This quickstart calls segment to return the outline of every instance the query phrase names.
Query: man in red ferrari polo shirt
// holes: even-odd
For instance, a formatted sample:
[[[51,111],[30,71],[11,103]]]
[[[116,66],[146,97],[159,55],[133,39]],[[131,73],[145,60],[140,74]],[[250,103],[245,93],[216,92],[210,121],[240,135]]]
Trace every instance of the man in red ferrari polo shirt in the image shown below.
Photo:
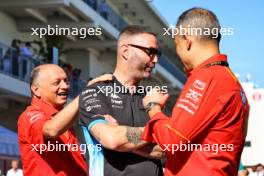
[[[18,123],[18,135],[21,154],[23,165],[23,173],[27,176],[53,176],[57,175],[62,176],[72,176],[74,175],[83,176],[87,175],[86,167],[84,159],[80,152],[77,140],[71,128],[70,128],[74,121],[78,110],[78,98],[74,99],[70,104],[63,109],[65,102],[66,104],[69,87],[67,77],[64,71],[59,66],[51,64],[45,64],[34,68],[31,74],[31,79],[30,86],[32,94],[32,100],[31,105],[20,115]]]
[[[166,160],[165,175],[170,176],[174,175],[181,176],[233,176],[237,175],[240,158],[244,144],[246,133],[249,108],[245,94],[242,88],[228,66],[226,55],[220,54],[219,48],[220,34],[220,25],[215,14],[210,11],[200,8],[194,8],[184,12],[179,18],[176,27],[178,28],[200,29],[204,32],[210,28],[211,33],[193,33],[189,31],[183,34],[177,34],[175,37],[176,51],[185,67],[188,74],[188,79],[174,107],[170,118],[160,111],[169,96],[162,94],[155,90],[145,96],[143,102],[149,113],[151,119],[145,128],[142,138],[147,141],[153,141],[158,143],[166,153]],[[219,31],[216,33],[212,31]]]

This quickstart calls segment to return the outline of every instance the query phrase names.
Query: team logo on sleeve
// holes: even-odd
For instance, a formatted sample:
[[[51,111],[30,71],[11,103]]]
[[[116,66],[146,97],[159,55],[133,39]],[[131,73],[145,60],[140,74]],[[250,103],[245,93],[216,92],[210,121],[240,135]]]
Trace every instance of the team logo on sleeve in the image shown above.
[[[192,101],[197,102],[199,101],[201,96],[202,96],[202,94],[195,90],[190,88],[188,91],[188,92],[185,97],[192,100]]]
[[[196,79],[190,86],[185,94],[186,95],[181,96],[176,106],[183,109],[192,115],[194,115],[196,111],[199,107],[201,100],[202,97],[205,91],[206,85],[206,83],[198,79]]]
[[[34,123],[35,122],[39,119],[43,118],[44,116],[44,114],[42,112],[38,111],[30,111],[32,112],[28,112],[27,114],[30,118],[30,123]]]
[[[205,83],[197,79],[196,79],[193,84],[193,88],[194,87],[200,90],[204,90],[206,85]]]

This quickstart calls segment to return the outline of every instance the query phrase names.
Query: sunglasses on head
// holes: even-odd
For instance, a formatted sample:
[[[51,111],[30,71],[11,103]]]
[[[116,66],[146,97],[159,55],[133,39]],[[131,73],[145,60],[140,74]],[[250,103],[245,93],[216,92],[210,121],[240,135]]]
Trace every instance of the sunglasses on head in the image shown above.
[[[160,50],[152,47],[149,48],[137,45],[131,44],[127,44],[130,46],[140,49],[145,52],[148,56],[152,58],[152,57],[156,55],[158,57],[160,57],[162,53],[161,52]]]

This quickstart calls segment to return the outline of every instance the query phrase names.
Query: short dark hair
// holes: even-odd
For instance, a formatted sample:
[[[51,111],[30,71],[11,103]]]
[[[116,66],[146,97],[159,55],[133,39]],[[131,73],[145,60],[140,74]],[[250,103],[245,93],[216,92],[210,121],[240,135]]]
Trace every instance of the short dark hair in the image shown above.
[[[146,29],[145,27],[137,25],[130,25],[121,30],[120,35],[119,33],[119,38],[123,35],[125,34],[126,35],[132,36],[133,35],[145,33],[153,35],[153,36],[157,37],[157,35],[153,32]]]
[[[27,47],[31,47],[31,43],[30,42],[26,42],[25,45]]]
[[[219,44],[221,38],[221,34],[220,31],[221,27],[216,15],[211,11],[203,8],[195,7],[193,8],[192,8],[183,12],[178,19],[176,26],[179,30],[180,27],[198,30],[201,30],[202,34],[202,35],[197,35],[198,38],[202,40],[217,40]],[[209,30],[211,34],[207,35],[203,35],[205,31],[205,30]],[[216,35],[212,33],[216,28],[217,36],[214,36]]]

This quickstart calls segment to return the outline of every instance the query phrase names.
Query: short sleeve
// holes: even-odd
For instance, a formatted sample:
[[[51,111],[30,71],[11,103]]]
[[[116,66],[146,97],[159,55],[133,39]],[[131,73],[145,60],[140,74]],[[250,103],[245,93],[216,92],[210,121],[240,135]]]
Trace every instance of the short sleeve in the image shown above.
[[[79,103],[80,109],[79,107],[80,119],[81,125],[89,126],[93,121],[100,119],[104,119],[102,115],[111,114],[112,114],[111,111],[112,111],[107,100],[106,96],[96,87],[87,87],[81,94],[79,100],[80,101]]]

